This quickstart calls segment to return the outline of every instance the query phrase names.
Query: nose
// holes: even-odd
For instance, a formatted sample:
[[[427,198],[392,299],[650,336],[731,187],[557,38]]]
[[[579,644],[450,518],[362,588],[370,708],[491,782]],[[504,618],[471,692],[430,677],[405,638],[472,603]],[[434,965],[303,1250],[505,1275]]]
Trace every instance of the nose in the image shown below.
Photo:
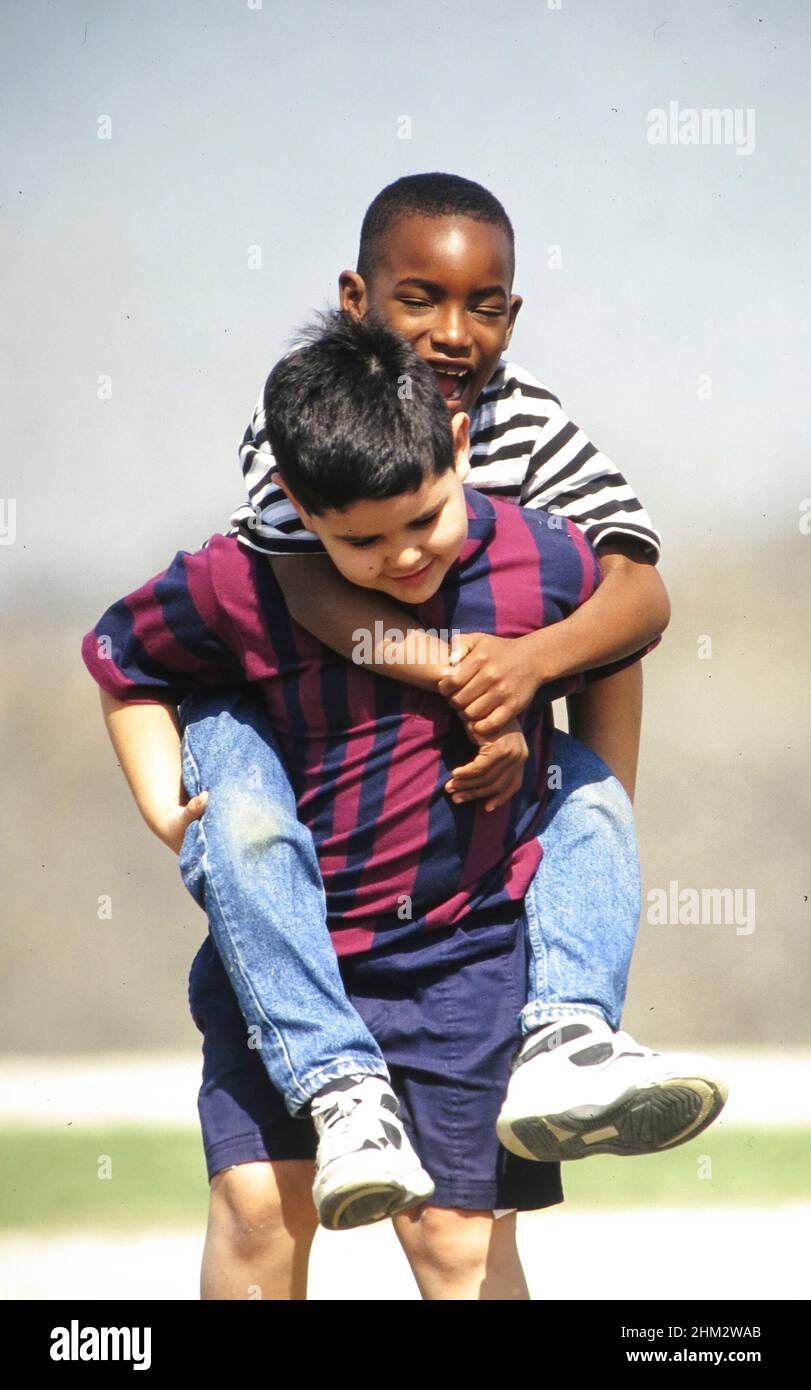
[[[385,569],[389,576],[395,578],[410,574],[423,566],[427,561],[420,548],[412,545],[391,553],[387,558]]]
[[[440,309],[432,329],[433,346],[447,349],[466,350],[470,347],[471,339],[463,306],[446,302]]]

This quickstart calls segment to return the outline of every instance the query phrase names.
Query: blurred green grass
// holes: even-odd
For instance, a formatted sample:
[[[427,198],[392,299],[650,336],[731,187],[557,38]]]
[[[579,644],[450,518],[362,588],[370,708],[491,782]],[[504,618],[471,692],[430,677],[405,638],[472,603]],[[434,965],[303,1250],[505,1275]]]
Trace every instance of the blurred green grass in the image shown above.
[[[195,1130],[124,1127],[97,1128],[70,1126],[56,1129],[14,1127],[5,1131],[0,1142],[0,1227],[6,1230],[129,1229],[164,1226],[202,1228],[207,1218],[208,1188],[200,1136]],[[563,1165],[565,1202],[573,1208],[602,1207],[754,1205],[764,1206],[810,1200],[809,1160],[811,1129],[722,1130],[718,1129],[668,1153],[633,1159],[595,1158]],[[98,1175],[107,1155],[112,1176],[106,1180]]]

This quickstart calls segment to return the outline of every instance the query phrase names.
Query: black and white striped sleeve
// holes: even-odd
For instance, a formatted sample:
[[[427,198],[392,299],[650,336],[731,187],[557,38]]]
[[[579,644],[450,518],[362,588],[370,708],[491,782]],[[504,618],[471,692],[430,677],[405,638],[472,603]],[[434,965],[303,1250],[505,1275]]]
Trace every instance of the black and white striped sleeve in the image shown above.
[[[247,490],[247,500],[231,515],[229,535],[237,534],[240,544],[252,550],[269,555],[324,553],[323,544],[316,535],[305,528],[284,492],[270,478],[276,466],[267,436],[264,407],[261,397],[243,437],[239,452],[241,467]]]
[[[575,523],[595,547],[616,537],[624,537],[637,542],[657,560],[660,554],[661,539],[645,509],[624,477],[610,459],[598,450],[581,429],[571,421],[559,404],[548,401],[546,407],[547,419],[539,431],[524,476],[519,499],[521,505],[561,514]]]

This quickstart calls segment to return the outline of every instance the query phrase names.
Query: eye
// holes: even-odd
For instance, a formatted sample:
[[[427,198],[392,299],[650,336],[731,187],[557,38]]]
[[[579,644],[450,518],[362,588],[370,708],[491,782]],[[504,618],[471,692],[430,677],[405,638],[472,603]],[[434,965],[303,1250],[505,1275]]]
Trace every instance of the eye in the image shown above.
[[[409,308],[420,309],[433,308],[431,301],[402,297],[399,302],[409,307]]]
[[[424,528],[436,519],[439,514],[440,508],[437,508],[434,513],[429,516],[414,522],[410,523],[410,529],[417,529]]]
[[[356,549],[363,549],[371,547],[375,543],[374,538],[365,538],[356,540],[351,539],[347,539],[347,544]]]
[[[505,311],[501,308],[493,306],[478,306],[472,311],[488,318],[495,318],[503,316]]]

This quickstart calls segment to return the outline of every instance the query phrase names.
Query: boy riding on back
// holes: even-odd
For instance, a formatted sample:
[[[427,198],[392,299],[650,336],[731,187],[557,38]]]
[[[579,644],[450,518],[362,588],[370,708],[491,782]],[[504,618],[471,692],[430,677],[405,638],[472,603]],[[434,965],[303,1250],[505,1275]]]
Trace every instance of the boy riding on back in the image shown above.
[[[451,668],[448,642],[428,640],[429,660],[413,660],[422,579],[419,570],[380,574],[374,534],[342,541],[340,566],[288,497],[267,444],[274,427],[262,404],[242,449],[251,502],[234,516],[240,546],[273,575],[297,624],[349,659],[358,651],[358,634],[372,634],[372,670],[420,707],[421,692],[439,692],[459,715],[471,741],[445,786],[454,805],[479,800],[495,810],[508,803],[525,777],[526,748],[512,720],[524,714],[542,688],[546,701],[578,672],[610,667],[646,647],[667,623],[667,599],[654,568],[657,536],[623,477],[568,419],[551,392],[503,359],[521,302],[513,292],[513,231],[501,205],[479,185],[444,174],[401,179],[377,197],[365,217],[357,270],[341,276],[341,306],[358,319],[372,312],[400,333],[432,367],[450,417],[472,415],[471,486],[573,520],[597,547],[605,581],[573,614],[553,625],[515,633],[504,627],[496,593],[491,623],[462,634],[463,660]],[[294,791],[272,722],[257,702],[221,690],[184,706],[187,791],[212,793],[201,824],[202,796],[181,805],[176,747],[162,725],[163,750],[148,764],[138,741],[127,749],[117,706],[110,704],[110,728],[142,810],[155,833],[182,853],[183,876],[204,906],[252,1041],[291,1114],[312,1112],[322,1137],[315,1197],[328,1223],[348,1225],[386,1215],[401,1196],[386,1151],[382,1081],[390,1077],[381,1049],[343,993],[328,934],[319,864],[308,829],[295,816]],[[689,1139],[718,1114],[726,1090],[707,1059],[663,1058],[618,1032],[639,909],[638,878],[630,802],[609,767],[633,790],[641,706],[641,673],[636,664],[589,684],[570,705],[574,738],[556,736],[546,812],[538,833],[545,855],[526,908],[530,983],[519,1023],[525,1037],[498,1125],[502,1142],[522,1156],[553,1161],[595,1152],[646,1153]],[[352,1168],[368,1170],[367,1133],[379,1133],[378,1205],[362,1172],[353,1188]],[[342,912],[345,931],[362,912],[363,866],[368,844],[357,848],[357,883]],[[219,815],[225,804],[240,806],[240,836]],[[208,844],[202,871],[193,850],[202,827]],[[280,835],[271,811],[294,808]],[[333,814],[313,791],[322,819]]]
[[[526,1161],[501,1148],[494,1132],[526,987],[527,941],[524,900],[532,889],[542,851],[537,839],[552,741],[549,699],[578,685],[577,677],[538,692],[520,719],[526,754],[519,788],[490,815],[479,800],[455,805],[443,788],[466,743],[465,729],[441,697],[389,681],[341,658],[294,623],[267,563],[229,537],[218,536],[196,554],[179,553],[167,570],[109,609],[83,644],[88,668],[116,702],[121,726],[135,728],[191,691],[248,681],[258,693],[292,770],[299,816],[313,833],[324,875],[328,924],[347,999],[377,1038],[395,1089],[371,1078],[383,1119],[367,1126],[359,1157],[373,1173],[377,1153],[414,1147],[425,1168],[407,1163],[414,1212],[394,1208],[395,1227],[425,1298],[526,1298],[512,1215],[498,1217],[506,1209],[535,1209],[561,1201],[559,1165]],[[449,417],[431,370],[396,334],[375,322],[337,313],[270,373],[265,395],[279,475],[302,520],[316,533],[344,578],[385,594],[400,579],[411,578],[415,618],[431,627],[482,630],[492,621],[517,638],[564,619],[600,582],[594,553],[575,525],[462,487],[469,468],[467,415]],[[212,1201],[203,1278],[204,1297],[300,1297],[317,1214],[304,1199],[316,1146],[316,1126],[291,1115],[250,1045],[236,996],[210,936],[191,968],[190,1007],[205,1039],[200,1111],[212,1180]],[[266,860],[288,833],[287,813],[274,804],[254,807],[218,788],[210,792],[217,836],[225,825],[256,859]],[[332,1085],[328,1114],[317,1096],[314,1117],[323,1134],[359,1123],[354,1079]],[[212,843],[205,812],[184,848],[188,876],[202,902],[212,889],[203,860],[227,846]],[[345,1195],[334,1190],[326,1208],[337,1226]],[[710,1122],[707,1110],[692,1132]]]

